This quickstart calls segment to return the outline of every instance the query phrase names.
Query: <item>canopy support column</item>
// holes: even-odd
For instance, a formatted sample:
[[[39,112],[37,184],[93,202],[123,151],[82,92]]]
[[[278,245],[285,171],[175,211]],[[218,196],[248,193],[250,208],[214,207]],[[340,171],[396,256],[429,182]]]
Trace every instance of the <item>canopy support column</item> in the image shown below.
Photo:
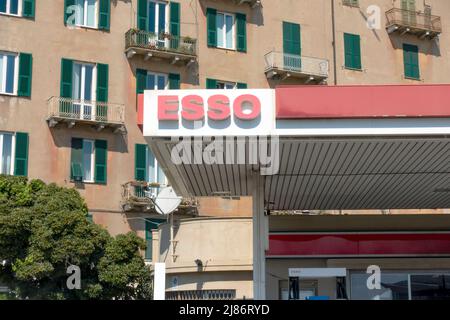
[[[252,183],[253,189],[252,193],[253,213],[253,295],[255,300],[264,300],[266,287],[265,284],[265,268],[266,264],[265,257],[265,252],[268,248],[268,219],[265,214],[264,201],[264,178],[259,171],[252,171]]]

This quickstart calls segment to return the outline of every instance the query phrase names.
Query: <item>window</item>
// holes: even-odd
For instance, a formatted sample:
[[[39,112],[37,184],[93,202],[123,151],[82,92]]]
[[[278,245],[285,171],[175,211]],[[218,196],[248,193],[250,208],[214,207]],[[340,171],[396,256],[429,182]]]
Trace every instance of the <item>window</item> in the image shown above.
[[[167,180],[163,171],[159,165],[153,153],[148,145],[142,144],[136,144],[135,155],[135,179],[138,181],[156,182],[162,184],[167,184]]]
[[[360,36],[359,35],[344,33],[344,38],[345,60],[345,67],[349,69],[361,70],[362,66],[361,59]]]
[[[64,20],[66,25],[76,26],[80,27],[97,28],[101,30],[109,30],[110,26],[110,22],[111,0],[65,0],[64,13]]]
[[[97,28],[97,0],[75,0],[75,4],[76,8],[74,13],[75,15],[75,25],[80,26],[88,27]]]
[[[359,7],[359,0],[343,0],[343,5],[353,7]]]
[[[295,23],[283,22],[283,62],[285,70],[301,70],[301,30],[300,25]]]
[[[234,50],[242,52],[246,52],[247,48],[246,31],[246,15],[239,13],[234,14],[230,13],[219,12],[215,9],[207,8],[207,43],[209,47],[217,47]]]
[[[11,53],[0,53],[0,93],[7,94],[15,95],[17,92],[17,83],[16,78],[17,80],[18,66],[18,55]]]
[[[14,152],[13,148],[14,142],[14,135],[11,133],[0,133],[0,174],[9,175],[13,175],[14,171],[14,165],[13,156]]]
[[[165,2],[155,1],[148,1],[147,10],[147,31],[152,32],[159,34],[167,32],[167,25],[166,21],[168,20],[167,17],[168,10],[167,9],[167,5]]]
[[[420,80],[420,73],[418,53],[418,47],[414,45],[404,44],[403,43],[404,65],[404,74],[405,78],[417,80]]]
[[[74,63],[73,68],[72,83],[73,81],[72,96],[73,99],[77,100],[73,105],[75,114],[79,114],[82,119],[91,119],[92,115],[93,107],[93,103],[96,99],[95,94],[96,82],[95,65],[89,64],[78,63]]]
[[[76,138],[72,138],[71,163],[71,179],[79,182],[81,181],[89,183],[99,183],[106,184],[107,164],[107,141],[103,140],[95,140]]]
[[[206,81],[206,89],[247,89],[247,85],[246,83],[234,82],[223,81],[214,79],[207,78]]]
[[[366,287],[369,274],[361,272],[352,272],[350,277],[351,283],[351,299],[356,300],[421,300],[450,299],[450,273],[446,272],[422,272],[418,271],[410,272],[407,271],[403,272],[383,272],[381,275],[381,289],[370,290]]]
[[[157,90],[176,89],[180,89],[180,74],[171,74],[158,73],[141,69],[136,69],[136,89],[138,94],[142,94],[146,90]]]
[[[145,260],[150,261],[152,260],[152,251],[153,253],[152,246],[152,231],[158,228],[160,224],[166,222],[165,220],[161,219],[151,219],[147,218],[146,220],[145,218],[145,235],[146,245],[145,256]]]
[[[10,14],[11,15],[15,15],[19,16],[21,12],[22,0],[0,0],[0,13]]]
[[[221,48],[231,49],[235,49],[235,39],[234,35],[235,31],[234,23],[235,19],[234,15],[225,13],[217,12],[217,46]]]
[[[4,132],[0,132],[0,174],[22,176],[27,176],[28,158],[28,145],[29,141],[27,133],[19,132],[14,133]]]

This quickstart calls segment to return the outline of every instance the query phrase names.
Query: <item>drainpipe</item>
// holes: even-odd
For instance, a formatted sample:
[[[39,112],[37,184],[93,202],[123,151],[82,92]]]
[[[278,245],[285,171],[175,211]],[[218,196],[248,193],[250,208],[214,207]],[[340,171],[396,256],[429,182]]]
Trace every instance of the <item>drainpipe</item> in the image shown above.
[[[335,0],[331,0],[331,6],[332,26],[332,37],[333,57],[333,63],[334,81],[334,85],[337,85],[337,70],[336,59],[337,61],[336,52],[336,35],[335,16]]]

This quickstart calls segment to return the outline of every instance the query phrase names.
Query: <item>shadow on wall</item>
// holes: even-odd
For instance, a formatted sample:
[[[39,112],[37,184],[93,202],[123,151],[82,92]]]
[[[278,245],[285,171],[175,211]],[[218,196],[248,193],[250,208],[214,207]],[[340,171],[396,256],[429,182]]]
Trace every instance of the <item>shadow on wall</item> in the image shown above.
[[[53,139],[55,146],[59,148],[64,147],[71,148],[71,141],[72,137],[82,138],[89,139],[102,139],[108,141],[108,152],[128,153],[129,152],[128,148],[127,137],[126,135],[112,133],[108,128],[102,129],[106,132],[97,132],[95,128],[91,128],[83,126],[82,128],[73,128],[69,129],[62,123],[53,128],[50,128],[50,133]]]
[[[439,37],[437,37],[432,40],[424,41],[413,35],[409,35],[407,38],[405,35],[402,36],[398,34],[390,34],[390,38],[393,48],[401,50],[403,49],[403,44],[410,44],[418,46],[420,53],[427,55],[432,55],[436,57],[440,57],[441,55],[440,47],[439,42]]]
[[[246,13],[247,15],[247,22],[251,24],[253,24],[257,26],[263,26],[264,24],[263,5],[256,6],[255,8],[251,8],[249,5],[243,4],[238,7],[235,11],[238,12]],[[206,10],[209,6],[204,3],[200,0],[200,5],[202,12],[202,13],[206,18]],[[222,6],[215,3],[211,7],[220,11],[223,7]]]

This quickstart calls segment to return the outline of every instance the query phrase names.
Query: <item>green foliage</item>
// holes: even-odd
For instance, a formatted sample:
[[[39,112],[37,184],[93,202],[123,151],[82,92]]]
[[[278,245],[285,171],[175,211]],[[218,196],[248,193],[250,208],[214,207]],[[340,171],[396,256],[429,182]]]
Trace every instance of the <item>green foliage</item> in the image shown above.
[[[6,284],[12,291],[13,295],[19,298],[42,299],[147,299],[151,297],[150,282],[150,273],[138,251],[145,249],[145,242],[133,233],[112,237],[101,227],[87,221],[88,209],[83,199],[77,191],[52,184],[47,185],[39,180],[28,181],[24,177],[0,176],[0,261],[7,261],[4,265],[0,265],[0,282]],[[69,290],[66,285],[67,277],[66,270],[69,265],[77,265],[81,271],[81,290]]]

